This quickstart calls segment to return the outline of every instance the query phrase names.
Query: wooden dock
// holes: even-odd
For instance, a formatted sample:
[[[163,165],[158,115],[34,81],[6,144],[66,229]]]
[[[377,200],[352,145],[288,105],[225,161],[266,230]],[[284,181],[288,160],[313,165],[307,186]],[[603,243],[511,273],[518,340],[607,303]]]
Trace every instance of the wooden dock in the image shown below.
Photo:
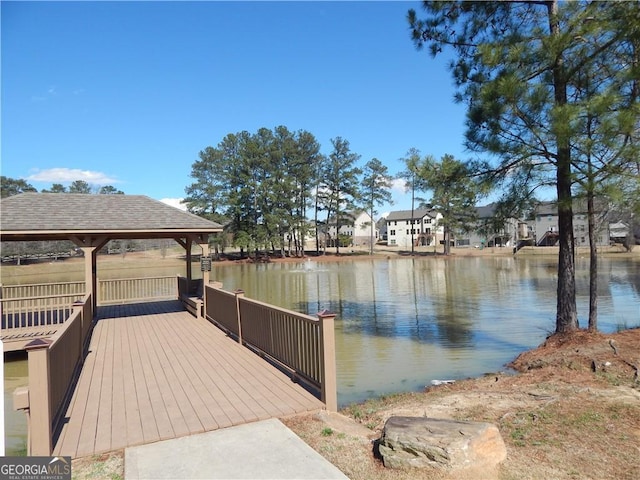
[[[160,302],[100,307],[86,360],[63,420],[63,426],[54,439],[54,455],[80,457],[261,420],[323,409],[323,403],[266,361],[228,337],[223,332],[203,318],[197,318],[186,312],[179,301]]]

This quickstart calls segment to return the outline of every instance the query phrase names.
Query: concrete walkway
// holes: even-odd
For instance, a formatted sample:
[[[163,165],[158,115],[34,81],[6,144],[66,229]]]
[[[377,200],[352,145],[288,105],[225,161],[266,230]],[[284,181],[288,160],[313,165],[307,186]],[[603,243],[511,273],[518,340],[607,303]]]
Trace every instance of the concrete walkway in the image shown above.
[[[227,428],[210,432],[134,447],[130,447],[125,450],[125,480],[144,479],[254,479],[258,480],[271,479],[298,479],[302,480],[329,479],[348,479],[344,474],[305,443],[276,418]]]

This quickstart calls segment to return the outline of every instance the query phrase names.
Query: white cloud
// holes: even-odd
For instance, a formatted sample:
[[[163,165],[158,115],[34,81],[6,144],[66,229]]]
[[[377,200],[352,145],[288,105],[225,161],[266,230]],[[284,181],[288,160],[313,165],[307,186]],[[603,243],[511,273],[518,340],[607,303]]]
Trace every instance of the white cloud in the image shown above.
[[[184,211],[187,211],[187,207],[186,205],[182,203],[183,198],[162,198],[164,199],[160,199],[160,201],[166,204]]]
[[[391,189],[392,191],[404,194],[405,192],[406,194],[406,181],[400,178],[396,178],[392,180]]]
[[[36,182],[63,183],[70,183],[77,180],[81,180],[93,185],[111,185],[120,183],[120,181],[102,172],[86,170],[66,168],[51,168],[53,169],[37,170],[25,179]]]

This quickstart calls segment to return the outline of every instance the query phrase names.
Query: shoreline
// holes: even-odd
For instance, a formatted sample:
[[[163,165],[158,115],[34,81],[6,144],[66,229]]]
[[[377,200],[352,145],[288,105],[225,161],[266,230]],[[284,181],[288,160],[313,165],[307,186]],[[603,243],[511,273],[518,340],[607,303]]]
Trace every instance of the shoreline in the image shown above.
[[[299,263],[310,261],[317,263],[412,258],[411,251],[397,249],[390,247],[377,247],[371,256],[367,248],[366,247],[344,248],[337,256],[333,250],[319,255],[308,251],[304,257],[278,257],[272,256],[256,261],[248,257],[240,258],[238,252],[226,252],[221,259],[212,261],[212,270],[220,266],[249,263]],[[434,258],[452,260],[471,257],[488,258],[496,257],[531,258],[542,258],[557,259],[558,247],[524,247],[514,255],[511,247],[488,247],[483,249],[467,248],[452,248],[450,256],[445,256],[440,249],[434,253],[433,247],[416,247],[413,257],[417,259]],[[174,251],[164,256],[158,249],[138,252],[130,252],[125,255],[117,254],[108,255],[104,254],[98,256],[98,268],[109,269],[139,269],[142,263],[145,267],[169,267],[175,265],[178,269],[184,265],[185,257],[183,252]],[[61,271],[84,274],[84,257],[79,256],[55,260],[48,259],[36,260],[24,260],[20,266],[12,262],[3,262],[0,274],[0,283],[6,283],[12,276],[43,274],[54,274]],[[628,252],[621,246],[599,248],[598,258],[640,260],[640,246]],[[581,246],[576,252],[576,257],[580,259],[589,259],[589,249]],[[199,254],[194,252],[194,264],[199,262]]]

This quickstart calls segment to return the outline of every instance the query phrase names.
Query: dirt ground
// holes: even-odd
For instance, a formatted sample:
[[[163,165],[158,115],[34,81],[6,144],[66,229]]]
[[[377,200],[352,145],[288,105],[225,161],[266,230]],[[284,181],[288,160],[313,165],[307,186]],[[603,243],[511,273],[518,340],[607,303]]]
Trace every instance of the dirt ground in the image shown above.
[[[337,466],[351,479],[449,479],[494,478],[502,480],[553,479],[640,479],[640,385],[636,368],[640,366],[640,328],[609,335],[580,332],[567,336],[552,336],[538,348],[522,354],[510,365],[520,373],[513,375],[497,374],[430,388],[424,392],[396,395],[350,406],[341,413],[365,429],[355,429],[342,422],[311,415],[286,419],[285,423],[310,445]],[[380,437],[385,421],[392,415],[420,416],[489,422],[498,426],[507,448],[507,458],[496,471],[443,472],[432,470],[397,471],[386,469],[374,455],[372,441]]]

